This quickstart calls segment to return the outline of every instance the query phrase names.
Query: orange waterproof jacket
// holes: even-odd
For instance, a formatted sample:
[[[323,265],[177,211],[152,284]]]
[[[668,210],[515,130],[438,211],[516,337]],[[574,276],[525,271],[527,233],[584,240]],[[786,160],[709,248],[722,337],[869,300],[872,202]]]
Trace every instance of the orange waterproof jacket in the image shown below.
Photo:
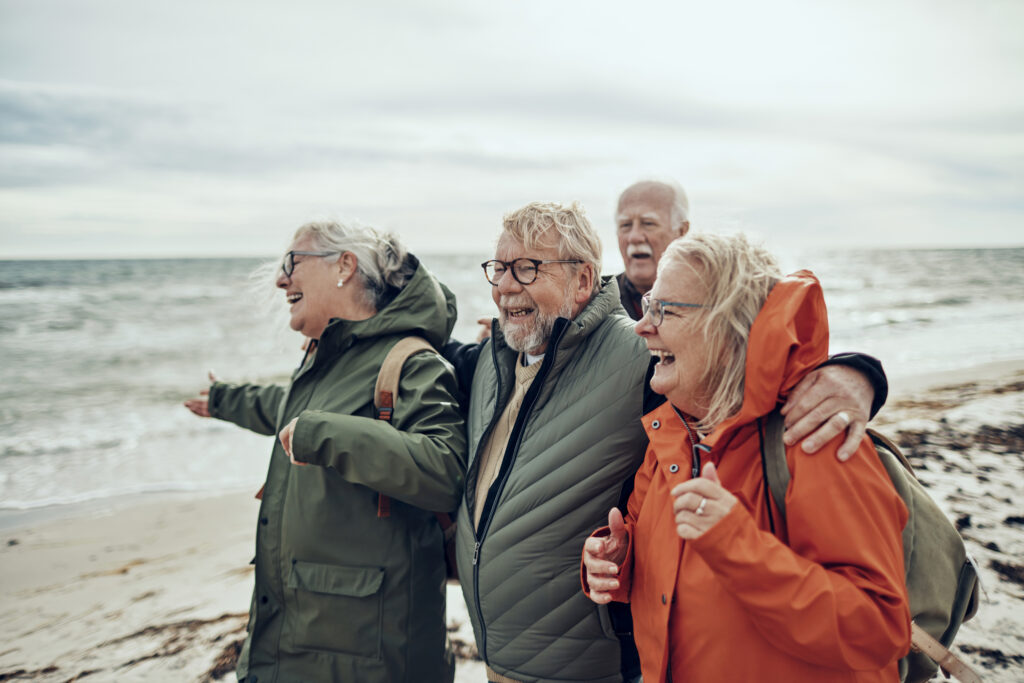
[[[629,558],[622,564],[616,600],[630,602],[645,683],[700,681],[784,681],[788,683],[832,681],[898,681],[897,661],[910,650],[910,621],[902,557],[901,532],[908,514],[866,437],[852,460],[840,464],[835,456],[842,436],[811,456],[796,446],[786,449],[792,479],[786,495],[787,521],[782,529],[777,509],[772,505],[776,534],[769,532],[769,496],[762,475],[757,418],[771,412],[804,375],[825,360],[828,342],[827,315],[820,286],[812,273],[802,271],[784,279],[772,291],[752,327],[748,343],[744,400],[739,413],[725,421],[701,442],[711,449],[699,459],[715,462],[722,484],[739,499],[731,511],[700,538],[685,542],[676,534],[670,489],[692,476],[693,458],[689,438],[678,414],[667,402],[642,419],[651,442],[628,504]]]

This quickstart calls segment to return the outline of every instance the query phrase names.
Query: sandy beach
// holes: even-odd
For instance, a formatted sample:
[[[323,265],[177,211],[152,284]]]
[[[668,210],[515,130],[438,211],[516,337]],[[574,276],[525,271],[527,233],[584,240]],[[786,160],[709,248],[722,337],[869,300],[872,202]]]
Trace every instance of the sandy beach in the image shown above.
[[[212,496],[149,496],[7,518],[0,531],[0,681],[232,681],[234,660],[243,635],[252,581],[253,528],[258,506],[250,490]],[[979,614],[962,628],[955,647],[988,682],[1024,680],[1024,513],[1017,497],[1024,468],[1024,362],[994,365],[936,377],[893,379],[890,401],[873,424],[902,446],[939,503],[960,528],[981,570],[985,593]],[[463,683],[486,680],[475,650],[459,588],[450,585],[448,622],[460,657],[457,680]]]

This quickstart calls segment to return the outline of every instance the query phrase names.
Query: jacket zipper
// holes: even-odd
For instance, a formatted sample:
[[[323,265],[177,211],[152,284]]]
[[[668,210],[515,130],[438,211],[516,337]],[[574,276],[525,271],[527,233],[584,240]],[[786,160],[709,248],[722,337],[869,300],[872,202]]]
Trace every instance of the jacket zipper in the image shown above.
[[[474,546],[472,562],[473,572],[474,604],[481,633],[481,641],[479,649],[480,654],[486,663],[486,629],[479,597],[479,556],[482,543],[482,526],[473,526],[474,540]],[[501,373],[498,364],[497,348],[493,336],[491,342],[491,352],[497,380],[496,397],[502,396]],[[493,424],[500,415],[499,409],[496,400],[495,416],[492,416],[491,427],[481,439],[488,439],[493,429]],[[466,497],[468,510],[469,497],[467,486]],[[472,523],[472,515],[469,521]]]
[[[674,409],[677,415],[681,420],[687,432],[690,441],[692,458],[691,473],[692,478],[699,478],[701,470],[701,453],[710,453],[711,448],[698,442],[696,436],[686,420],[685,416],[676,409]]]
[[[481,630],[480,654],[484,661],[488,662],[486,653],[487,631],[482,612],[479,587],[479,557],[482,544],[493,518],[494,510],[512,470],[520,447],[525,424],[540,393],[547,375],[554,363],[558,344],[568,328],[568,320],[552,336],[540,370],[534,379],[521,407],[511,437],[503,462],[501,475],[496,484],[493,499],[488,495],[478,528],[474,530],[475,540],[473,559],[473,584],[474,602]],[[499,383],[498,388],[500,393],[500,371],[498,367],[497,348],[492,339],[492,355]],[[498,407],[492,421],[501,416]],[[491,506],[486,505],[490,498]]]

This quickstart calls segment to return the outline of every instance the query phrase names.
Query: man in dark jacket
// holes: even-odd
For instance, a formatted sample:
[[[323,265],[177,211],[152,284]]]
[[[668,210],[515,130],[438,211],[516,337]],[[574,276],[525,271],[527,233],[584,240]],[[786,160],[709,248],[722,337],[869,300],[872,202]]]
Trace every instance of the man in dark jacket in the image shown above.
[[[639,417],[654,405],[645,405],[649,355],[621,306],[615,278],[600,278],[601,243],[579,204],[532,203],[506,216],[494,259],[482,264],[498,311],[490,338],[477,345],[448,344],[444,353],[455,365],[462,389],[468,394],[468,458],[465,493],[459,512],[456,551],[460,579],[479,651],[487,666],[488,680],[500,683],[572,681],[617,682],[630,675],[630,636],[622,634],[623,649],[608,608],[587,601],[579,584],[579,554],[586,536],[605,522],[608,508],[624,500],[647,443]],[[849,425],[851,415],[865,424],[872,392],[857,372],[844,367],[815,371],[854,377],[853,390],[837,391],[829,381],[803,392],[813,407],[830,398],[820,417],[810,417],[815,426],[825,421],[815,437],[830,439]]]
[[[641,297],[652,287],[657,274],[657,264],[665,249],[672,240],[686,234],[689,229],[689,208],[687,196],[680,184],[670,181],[640,181],[623,190],[618,202],[616,214],[616,235],[625,270],[616,277],[622,305],[631,319],[638,320],[642,316]]]

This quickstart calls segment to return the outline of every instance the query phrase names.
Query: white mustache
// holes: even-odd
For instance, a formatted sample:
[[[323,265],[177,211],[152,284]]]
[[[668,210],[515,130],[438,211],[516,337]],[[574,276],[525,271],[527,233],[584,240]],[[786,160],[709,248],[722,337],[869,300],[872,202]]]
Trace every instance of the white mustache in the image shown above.
[[[649,256],[653,256],[653,249],[649,244],[643,243],[641,244],[629,244],[627,248],[627,256],[632,257],[636,255],[641,254]]]
[[[499,307],[508,309],[525,308],[532,308],[534,304],[530,298],[526,297],[520,297],[516,298],[512,297],[501,296],[499,300]]]

